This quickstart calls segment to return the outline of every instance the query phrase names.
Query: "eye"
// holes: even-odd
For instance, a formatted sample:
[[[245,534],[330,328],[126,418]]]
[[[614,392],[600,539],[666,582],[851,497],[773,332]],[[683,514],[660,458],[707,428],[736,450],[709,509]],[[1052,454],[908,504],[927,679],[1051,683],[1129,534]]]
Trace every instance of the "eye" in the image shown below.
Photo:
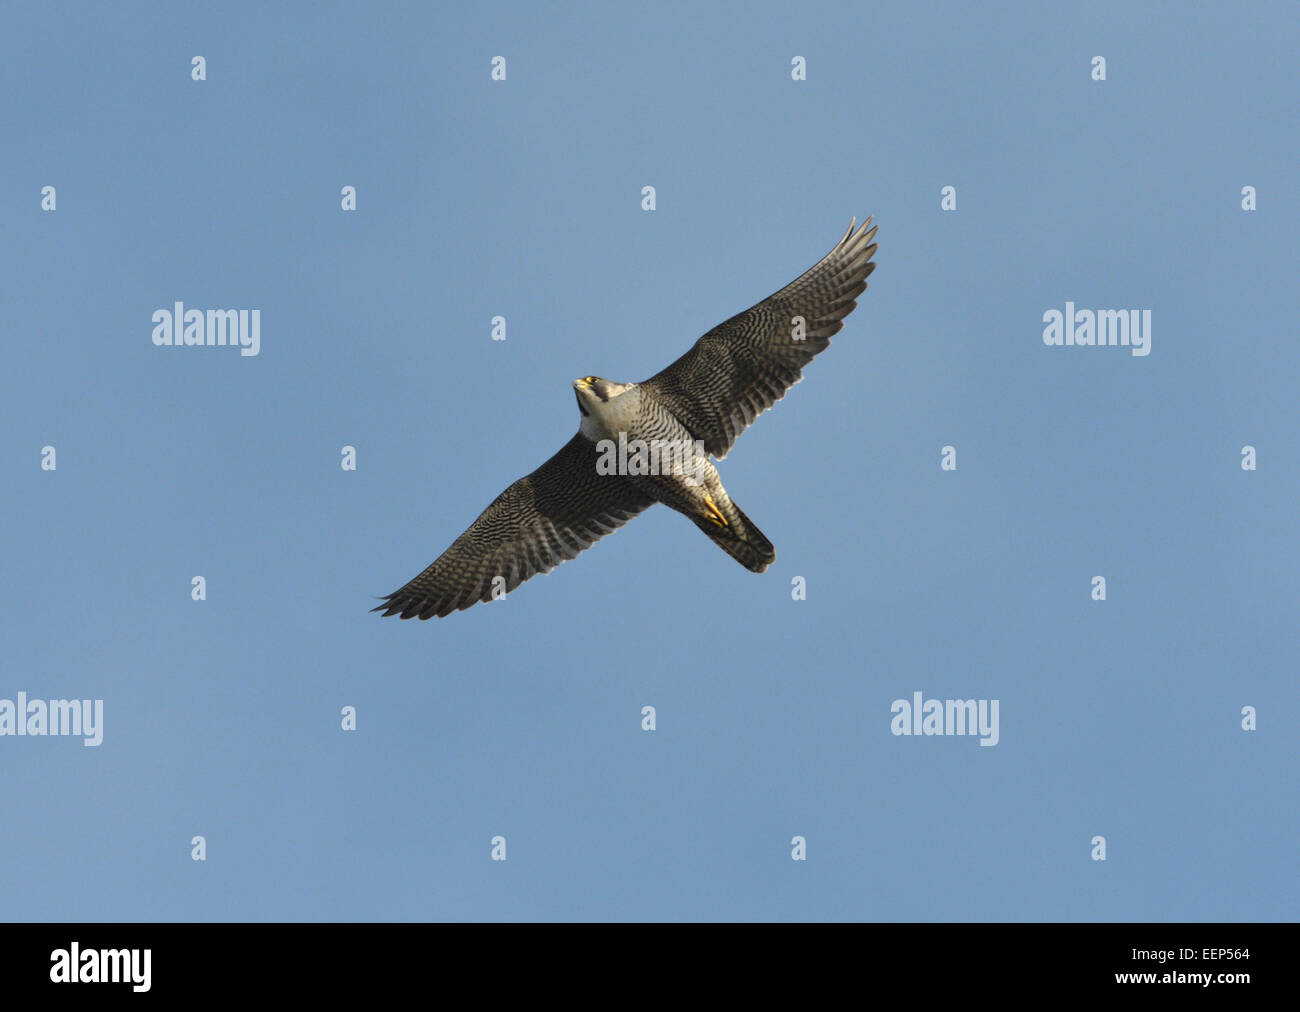
[[[588,376],[584,378],[585,383],[591,384],[595,382],[595,377],[591,376]]]

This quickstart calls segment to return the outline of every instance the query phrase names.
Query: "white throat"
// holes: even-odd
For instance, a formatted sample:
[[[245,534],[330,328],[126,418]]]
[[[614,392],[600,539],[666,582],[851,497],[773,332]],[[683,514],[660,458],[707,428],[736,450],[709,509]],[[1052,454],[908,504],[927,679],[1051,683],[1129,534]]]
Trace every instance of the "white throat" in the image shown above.
[[[595,442],[605,439],[617,440],[621,432],[630,434],[638,419],[640,404],[639,386],[631,385],[627,389],[604,402],[597,400],[583,404],[589,413],[581,417],[580,430],[585,437]]]

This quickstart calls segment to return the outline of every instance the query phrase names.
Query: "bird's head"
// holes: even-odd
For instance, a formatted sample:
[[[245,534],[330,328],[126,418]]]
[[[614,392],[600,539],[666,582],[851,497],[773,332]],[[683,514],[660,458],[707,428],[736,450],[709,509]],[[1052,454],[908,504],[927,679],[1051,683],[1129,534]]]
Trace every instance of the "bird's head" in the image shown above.
[[[597,376],[587,376],[573,381],[576,396],[581,414],[586,418],[591,412],[634,385],[616,383]]]

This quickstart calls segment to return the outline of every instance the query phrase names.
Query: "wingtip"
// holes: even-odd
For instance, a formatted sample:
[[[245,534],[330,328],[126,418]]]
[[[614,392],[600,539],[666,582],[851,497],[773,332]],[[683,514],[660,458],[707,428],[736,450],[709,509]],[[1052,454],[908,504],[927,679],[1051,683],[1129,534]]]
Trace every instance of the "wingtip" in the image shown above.
[[[869,215],[864,220],[860,227],[857,223],[856,216],[852,217],[848,228],[838,244],[837,248],[860,243],[864,240],[868,242],[877,229],[871,227],[873,216]]]

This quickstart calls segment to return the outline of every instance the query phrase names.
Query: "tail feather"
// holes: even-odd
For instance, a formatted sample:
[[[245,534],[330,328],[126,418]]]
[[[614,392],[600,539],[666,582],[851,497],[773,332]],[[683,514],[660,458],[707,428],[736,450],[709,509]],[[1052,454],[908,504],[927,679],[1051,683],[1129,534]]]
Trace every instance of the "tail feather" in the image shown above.
[[[746,568],[755,573],[763,573],[776,558],[774,546],[737,506],[729,501],[717,504],[727,521],[727,526],[721,526],[708,519],[695,519],[697,526],[716,544]]]

